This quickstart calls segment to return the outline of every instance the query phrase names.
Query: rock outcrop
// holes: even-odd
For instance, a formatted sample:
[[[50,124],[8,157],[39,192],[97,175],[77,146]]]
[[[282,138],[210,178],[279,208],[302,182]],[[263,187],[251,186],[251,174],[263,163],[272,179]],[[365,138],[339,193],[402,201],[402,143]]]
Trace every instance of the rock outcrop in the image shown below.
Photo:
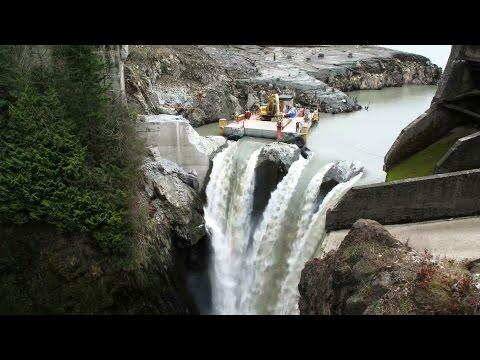
[[[395,87],[407,84],[422,85],[433,85],[437,83],[441,74],[441,69],[430,62],[427,58],[420,55],[396,52],[392,52],[389,56],[363,59],[344,63],[337,71],[333,72],[326,80],[328,84],[342,91],[348,91],[366,89],[380,89],[386,87]]]
[[[323,259],[314,259],[306,263],[298,288],[300,293],[299,308],[301,314],[477,314],[480,303],[480,295],[477,282],[467,268],[466,264],[446,259],[434,259],[430,254],[420,254],[398,241],[384,228],[377,222],[370,220],[357,220],[337,250],[329,252]]]
[[[79,234],[64,234],[50,227],[38,225],[4,226],[0,227],[0,293],[0,313],[5,314],[183,314],[194,312],[194,305],[185,286],[185,276],[195,248],[206,241],[202,202],[195,188],[196,179],[177,165],[165,160],[157,161],[149,158],[144,165],[142,178],[139,185],[134,228],[135,235],[131,240],[131,249],[127,255],[113,255],[102,252],[88,236]]]
[[[236,112],[242,112],[232,80],[228,77],[223,68],[207,54],[196,46],[130,46],[129,55],[125,63],[125,76],[127,96],[129,104],[143,114],[160,114],[164,113],[181,115],[188,119],[193,126],[198,126],[217,120],[222,117],[230,117]]]
[[[125,87],[129,104],[143,114],[182,114],[195,127],[224,118],[228,118],[247,109],[254,110],[267,101],[269,94],[276,92],[294,95],[297,103],[307,106],[319,107],[320,111],[334,113],[358,110],[362,107],[343,91],[357,89],[376,89],[389,86],[401,86],[405,84],[436,84],[440,75],[440,69],[421,56],[373,46],[289,46],[283,47],[261,46],[130,46],[128,56],[125,62]]]
[[[170,226],[172,239],[180,246],[186,247],[194,245],[201,239],[206,236],[206,232],[202,215],[203,213],[203,204],[196,190],[198,187],[198,182],[192,173],[188,173],[177,165],[167,160],[162,160],[158,161],[150,161],[145,164],[143,168],[145,182],[143,189],[148,200],[150,215],[155,223]]]
[[[269,94],[273,92],[294,94],[297,102],[305,106],[319,107],[320,111],[334,113],[358,110],[362,107],[344,92],[359,89],[378,89],[383,87],[400,86],[407,84],[436,84],[441,74],[441,69],[434,65],[425,57],[372,46],[235,46],[202,46],[202,49],[224,66],[228,74],[235,79],[240,103],[245,105],[245,109],[254,109],[261,103],[266,103]]]

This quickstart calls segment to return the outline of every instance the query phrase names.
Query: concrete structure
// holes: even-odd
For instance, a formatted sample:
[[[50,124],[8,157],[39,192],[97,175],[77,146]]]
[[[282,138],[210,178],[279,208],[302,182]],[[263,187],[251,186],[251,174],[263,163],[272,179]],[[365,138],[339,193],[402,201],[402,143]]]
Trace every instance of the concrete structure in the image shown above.
[[[386,225],[385,227],[395,238],[420,252],[427,250],[435,256],[445,256],[450,258],[474,260],[480,258],[480,217],[467,217],[448,220],[440,220],[424,222],[393,225]],[[331,231],[324,241],[322,249],[316,256],[337,249],[349,230]]]
[[[478,101],[480,94],[480,46],[468,45],[453,45],[447,65],[429,109],[405,128],[401,132],[385,156],[384,165],[384,170],[387,171],[400,162],[443,137],[456,127],[467,124],[478,124],[480,117],[480,102]]]
[[[354,187],[341,199],[337,206],[327,213],[326,224],[326,230],[346,229],[350,227],[355,221],[362,218],[375,220],[385,225],[390,224],[406,223],[465,216],[480,215],[480,202],[478,198],[480,191],[480,169],[471,170],[412,179]]]
[[[435,172],[436,174],[458,171],[475,168],[480,168],[480,132],[476,132],[476,133],[466,136],[458,140],[449,150],[436,165]]]
[[[234,136],[238,137],[247,136],[271,139],[277,139],[277,123],[274,121],[262,121],[255,118],[231,123],[224,128],[224,136]],[[307,133],[311,125],[310,123],[305,123],[302,118],[298,117],[296,118],[284,118],[282,121],[282,137],[287,134],[296,134],[296,123],[299,122]]]
[[[166,115],[152,115],[150,116],[143,116],[137,126],[137,130],[154,155],[175,162],[187,171],[193,171],[197,174],[200,188],[203,188],[206,177],[209,171],[210,163],[209,156],[200,149],[194,138],[196,133],[186,119],[180,116]]]

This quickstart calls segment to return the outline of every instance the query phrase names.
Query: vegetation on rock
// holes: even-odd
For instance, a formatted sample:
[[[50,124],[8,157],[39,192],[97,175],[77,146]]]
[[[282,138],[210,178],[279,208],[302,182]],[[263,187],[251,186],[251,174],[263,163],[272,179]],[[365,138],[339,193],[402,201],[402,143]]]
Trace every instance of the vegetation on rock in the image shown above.
[[[476,279],[469,270],[466,263],[444,258],[435,258],[427,253],[418,253],[400,242],[378,223],[371,220],[358,220],[343,241],[338,250],[329,252],[323,259],[313,259],[305,264],[299,286],[300,295],[299,306],[301,314],[386,314],[391,315],[422,314],[426,315],[443,314],[478,314],[480,306],[480,293]]]
[[[47,65],[22,66],[19,60],[19,47],[2,46],[0,53],[0,223],[9,224],[43,223],[53,225],[65,232],[81,232],[91,234],[101,248],[109,252],[124,253],[128,248],[128,238],[131,232],[131,224],[128,214],[133,195],[133,184],[139,163],[139,145],[135,133],[135,122],[125,108],[108,94],[107,68],[93,46],[58,46],[54,48],[51,62]]]

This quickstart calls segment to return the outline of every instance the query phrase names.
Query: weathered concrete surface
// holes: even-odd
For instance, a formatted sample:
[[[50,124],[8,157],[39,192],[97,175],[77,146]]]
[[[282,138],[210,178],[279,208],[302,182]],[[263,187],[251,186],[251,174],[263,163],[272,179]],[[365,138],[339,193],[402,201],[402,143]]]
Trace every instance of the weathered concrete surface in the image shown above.
[[[220,136],[202,137],[194,130],[186,119],[180,116],[168,115],[150,115],[141,117],[138,123],[137,128],[140,135],[145,140],[146,144],[157,157],[166,159],[176,163],[186,170],[195,173],[198,177],[199,189],[204,188],[205,180],[209,172],[211,164],[211,160],[221,147],[226,146],[226,139]]]
[[[476,133],[460,138],[449,150],[436,165],[435,172],[436,174],[459,171],[475,168],[480,168],[480,132],[476,132]]]
[[[349,228],[357,219],[364,218],[375,220],[383,224],[393,224],[415,222],[437,219],[475,215],[480,214],[480,201],[477,200],[480,193],[480,169],[466,171],[436,175],[426,177],[355,187],[350,190],[335,207],[327,213],[326,224],[326,230],[332,230]]]
[[[276,121],[265,121],[259,120],[256,116],[248,120],[237,122],[233,122],[226,126],[224,130],[224,135],[228,137],[239,137],[247,136],[259,138],[273,139],[277,139],[277,125]],[[310,123],[305,123],[303,117],[298,117],[294,118],[284,118],[282,121],[281,141],[288,140],[292,139],[298,134],[296,131],[296,123],[300,122],[302,126],[306,126],[310,128]]]
[[[461,108],[476,112],[480,111],[478,96],[468,96],[461,99],[463,95],[471,93],[480,88],[477,64],[480,60],[480,46],[468,45],[453,45],[445,71],[441,78],[430,108],[405,128],[401,132],[387,153],[384,159],[384,170],[387,171],[399,162],[421,150],[443,137],[455,127],[471,123],[478,123],[478,120],[464,113],[448,108],[444,105],[452,103]]]
[[[465,259],[472,260],[480,258],[480,217],[467,217],[448,220],[436,220],[423,222],[403,224],[389,225],[384,226],[392,235],[400,241],[410,246],[421,253],[426,250],[436,256],[447,257],[455,259]],[[321,256],[332,250],[336,250],[345,237],[349,230],[330,231],[326,237],[321,251],[315,256]]]
[[[425,57],[374,46],[346,45],[289,46],[229,45],[231,46],[202,46],[203,50],[223,65],[229,75],[236,79],[239,102],[249,109],[256,107],[262,102],[266,102],[269,92],[283,92],[295,95],[296,101],[307,106],[317,106],[324,112],[334,113],[358,110],[362,107],[344,92],[356,89],[377,89],[390,86],[401,86],[405,84],[436,84],[442,71]]]
[[[386,172],[401,161],[405,159],[445,136],[453,129],[469,122],[464,115],[452,113],[439,105],[433,104],[428,110],[417,118],[401,131],[399,135],[385,156],[383,168]]]

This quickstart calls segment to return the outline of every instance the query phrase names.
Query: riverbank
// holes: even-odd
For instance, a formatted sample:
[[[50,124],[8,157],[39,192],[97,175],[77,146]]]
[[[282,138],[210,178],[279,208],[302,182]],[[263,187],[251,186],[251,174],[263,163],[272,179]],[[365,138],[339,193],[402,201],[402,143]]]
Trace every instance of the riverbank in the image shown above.
[[[267,101],[268,94],[275,92],[292,94],[301,105],[319,108],[321,112],[332,113],[348,112],[359,110],[361,106],[345,92],[358,89],[376,89],[414,84],[432,85],[437,83],[442,70],[422,56],[374,46],[349,46],[343,45],[270,47],[266,46],[129,46],[129,55],[125,62],[125,80],[126,96],[131,107],[144,114],[181,114],[195,127],[216,121],[220,118],[232,119],[234,114],[255,108]]]
[[[400,131],[416,117],[421,114],[428,108],[436,90],[436,86],[426,85],[408,85],[401,87],[387,88],[379,90],[361,90],[349,92],[348,96],[357,98],[359,104],[365,106],[369,105],[369,111],[363,109],[355,112],[336,114],[321,113],[317,124],[309,133],[306,145],[320,157],[313,161],[320,161],[320,166],[332,161],[343,160],[360,161],[365,169],[364,177],[359,180],[359,185],[385,181],[386,174],[383,170],[383,159],[390,146]],[[217,122],[198,127],[195,129],[201,136],[220,135]]]

